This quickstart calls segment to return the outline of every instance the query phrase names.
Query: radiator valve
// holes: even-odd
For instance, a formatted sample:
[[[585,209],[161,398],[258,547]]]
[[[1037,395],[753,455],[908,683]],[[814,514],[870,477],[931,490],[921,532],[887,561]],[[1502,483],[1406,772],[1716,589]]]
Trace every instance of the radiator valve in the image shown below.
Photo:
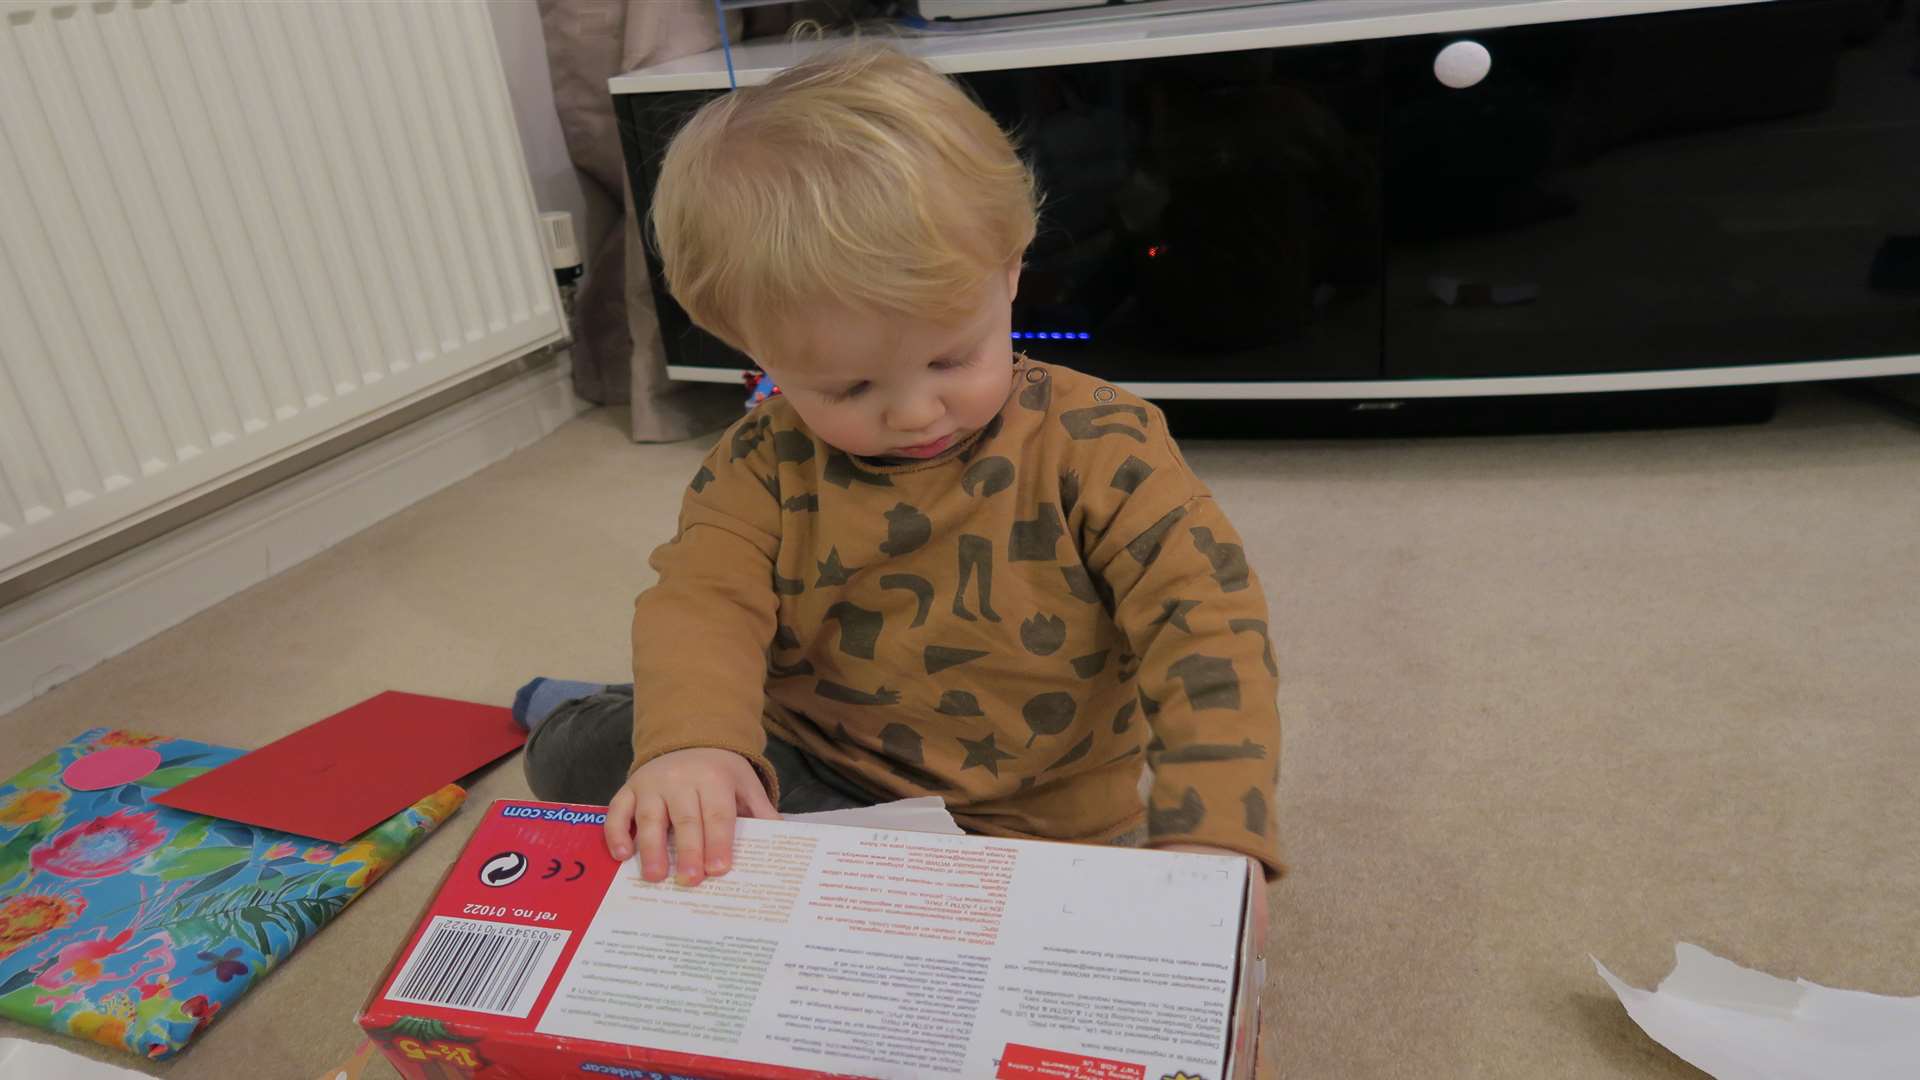
[[[584,272],[571,213],[564,211],[547,211],[540,214],[541,233],[544,247],[560,293],[563,312],[568,324],[570,336],[578,336],[573,333],[576,284]]]

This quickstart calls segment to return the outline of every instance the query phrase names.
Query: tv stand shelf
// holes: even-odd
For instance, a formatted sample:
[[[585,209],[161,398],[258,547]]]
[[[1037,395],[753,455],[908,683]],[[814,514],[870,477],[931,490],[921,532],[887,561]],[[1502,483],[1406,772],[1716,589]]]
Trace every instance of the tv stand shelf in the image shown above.
[[[1015,329],[1050,336],[1015,342],[1040,358],[1079,366],[1159,399],[1419,399],[1694,388],[1920,372],[1920,12],[1875,0],[1299,0],[1295,2],[1021,30],[935,32],[898,42],[963,81],[1020,139],[1049,201],[1015,309]],[[612,79],[633,188],[647,206],[664,140],[687,113],[729,86],[725,60],[715,51]],[[668,295],[656,290],[672,376],[734,383],[749,362],[690,325]],[[752,85],[829,43],[743,42],[732,50],[737,80]]]

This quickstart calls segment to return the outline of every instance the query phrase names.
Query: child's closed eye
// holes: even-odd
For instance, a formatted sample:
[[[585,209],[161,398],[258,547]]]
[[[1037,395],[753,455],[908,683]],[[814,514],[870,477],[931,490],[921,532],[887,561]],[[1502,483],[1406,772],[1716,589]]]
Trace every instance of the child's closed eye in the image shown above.
[[[940,359],[930,362],[929,368],[936,371],[944,371],[955,370],[971,366],[975,361],[976,357],[969,356],[965,357]]]
[[[841,403],[860,396],[869,389],[870,383],[865,380],[840,390],[827,392],[822,395],[831,403]]]

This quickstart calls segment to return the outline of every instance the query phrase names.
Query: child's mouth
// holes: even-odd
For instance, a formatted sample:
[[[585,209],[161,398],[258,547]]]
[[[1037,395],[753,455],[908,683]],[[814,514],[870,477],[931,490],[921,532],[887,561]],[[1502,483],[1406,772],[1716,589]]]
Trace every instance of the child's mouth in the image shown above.
[[[953,442],[954,436],[950,434],[934,441],[922,444],[900,448],[894,452],[901,456],[920,458],[931,457],[943,451]]]

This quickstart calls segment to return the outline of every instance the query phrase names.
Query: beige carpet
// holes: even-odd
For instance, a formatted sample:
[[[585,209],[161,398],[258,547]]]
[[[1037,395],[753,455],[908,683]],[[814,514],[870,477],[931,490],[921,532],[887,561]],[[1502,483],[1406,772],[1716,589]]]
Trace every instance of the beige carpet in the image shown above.
[[[1637,1032],[1594,974],[1589,953],[1643,986],[1665,974],[1680,939],[1780,974],[1885,993],[1920,994],[1920,798],[1920,431],[1825,389],[1797,390],[1770,426],[1678,432],[1392,442],[1191,444],[1189,457],[1236,518],[1274,604],[1288,734],[1281,802],[1295,873],[1275,890],[1272,1012],[1285,1075],[1304,1077],[1698,1076]],[[388,687],[503,703],[528,674],[622,675],[630,597],[649,580],[644,554],[665,535],[700,446],[632,446],[616,416],[598,412],[505,462],[92,671],[0,721],[0,773],[25,764],[86,727],[109,722],[250,747]],[[358,1046],[352,1015],[478,815],[465,811],[163,1072],[175,1077],[315,1078]],[[478,784],[471,805],[526,793],[515,762]]]

